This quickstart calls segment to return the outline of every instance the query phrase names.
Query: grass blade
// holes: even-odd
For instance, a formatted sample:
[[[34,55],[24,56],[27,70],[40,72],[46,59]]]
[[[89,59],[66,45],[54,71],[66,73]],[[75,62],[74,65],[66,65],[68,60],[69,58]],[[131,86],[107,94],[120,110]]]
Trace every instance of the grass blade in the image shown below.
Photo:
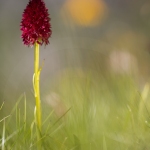
[[[2,150],[5,150],[5,118],[3,121],[3,127],[2,140]]]

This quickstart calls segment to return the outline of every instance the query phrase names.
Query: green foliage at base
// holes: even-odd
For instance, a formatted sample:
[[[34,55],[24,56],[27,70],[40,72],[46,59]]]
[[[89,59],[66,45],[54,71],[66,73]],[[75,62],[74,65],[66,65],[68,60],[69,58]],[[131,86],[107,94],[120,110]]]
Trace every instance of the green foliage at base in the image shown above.
[[[43,150],[133,150],[150,149],[150,106],[149,102],[150,93],[148,84],[146,84],[142,91],[139,91],[137,86],[130,77],[124,76],[101,76],[90,74],[72,72],[68,72],[58,79],[52,93],[49,93],[49,99],[42,101],[42,113],[43,115],[41,139]],[[23,93],[16,103],[13,110],[8,116],[4,116],[0,122],[0,149],[5,150],[36,150],[38,142],[36,138],[36,132],[34,116],[34,108],[32,112],[28,109],[32,105],[26,98],[25,94]],[[4,108],[2,107],[0,111]]]

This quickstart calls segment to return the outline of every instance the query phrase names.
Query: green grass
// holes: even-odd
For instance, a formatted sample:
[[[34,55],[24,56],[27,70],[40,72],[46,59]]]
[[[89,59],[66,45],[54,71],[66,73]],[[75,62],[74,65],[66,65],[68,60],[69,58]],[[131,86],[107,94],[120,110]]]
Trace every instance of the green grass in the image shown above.
[[[104,76],[94,73],[72,72],[68,72],[63,74],[61,78],[59,78],[52,89],[54,92],[49,94],[50,102],[42,101],[43,118],[42,125],[42,138],[40,142],[42,142],[43,150],[142,150],[146,150],[150,149],[150,112],[149,114],[150,109],[149,98],[150,97],[149,84],[146,84],[143,90],[140,92],[138,87],[130,77],[121,75],[115,76],[111,75]],[[34,97],[32,100],[32,104],[24,94],[22,94],[16,103],[11,113],[3,117],[0,121],[0,149],[5,150],[36,150],[37,148],[36,131],[34,117]],[[5,102],[0,110],[4,109]],[[45,99],[46,95],[41,98]],[[52,102],[56,102],[55,106]],[[33,110],[28,109],[29,107]]]

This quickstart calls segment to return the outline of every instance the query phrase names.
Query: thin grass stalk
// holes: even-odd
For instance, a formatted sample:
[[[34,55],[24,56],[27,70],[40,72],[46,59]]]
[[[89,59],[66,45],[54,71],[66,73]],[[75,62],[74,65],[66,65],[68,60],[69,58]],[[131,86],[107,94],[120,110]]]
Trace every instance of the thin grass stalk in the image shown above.
[[[18,129],[20,129],[20,120],[21,122],[20,117],[20,107],[18,110]]]
[[[26,95],[24,93],[24,132],[26,129],[26,121],[27,123],[26,116],[26,109],[27,111],[26,102]]]
[[[5,118],[3,121],[3,128],[2,141],[2,150],[5,150]]]
[[[105,135],[103,135],[103,150],[107,150],[107,145]]]
[[[16,111],[16,129],[18,129],[18,106],[17,102],[15,107]]]
[[[31,142],[30,147],[32,147],[33,143],[33,132],[34,128],[33,130],[35,123],[35,121],[33,121],[30,128],[31,132],[31,140],[30,138]]]
[[[4,103],[4,101],[0,107],[0,111],[3,107]]]

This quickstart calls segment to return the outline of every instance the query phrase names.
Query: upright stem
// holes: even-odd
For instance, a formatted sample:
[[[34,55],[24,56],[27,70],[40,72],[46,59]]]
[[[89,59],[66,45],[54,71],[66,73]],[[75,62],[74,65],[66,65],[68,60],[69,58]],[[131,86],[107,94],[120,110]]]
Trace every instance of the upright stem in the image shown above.
[[[38,140],[40,140],[41,134],[41,108],[40,93],[40,85],[39,87],[40,75],[39,60],[39,44],[37,43],[35,43],[34,52],[34,75],[33,80],[34,92],[36,104],[36,110],[35,114],[36,118],[34,119],[36,119],[36,123],[38,135]]]

